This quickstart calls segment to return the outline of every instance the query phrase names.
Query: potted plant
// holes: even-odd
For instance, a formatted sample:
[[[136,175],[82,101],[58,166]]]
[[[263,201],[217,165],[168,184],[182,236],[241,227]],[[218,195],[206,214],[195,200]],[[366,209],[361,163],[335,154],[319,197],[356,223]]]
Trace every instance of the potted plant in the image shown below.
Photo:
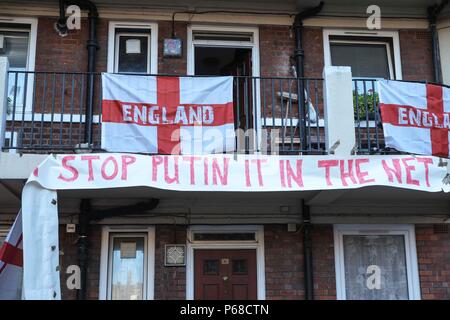
[[[371,89],[369,89],[366,94],[357,92],[353,89],[354,113],[356,121],[366,121],[368,116],[368,120],[376,120],[376,111],[377,113],[376,107],[379,102],[379,97],[378,93]]]

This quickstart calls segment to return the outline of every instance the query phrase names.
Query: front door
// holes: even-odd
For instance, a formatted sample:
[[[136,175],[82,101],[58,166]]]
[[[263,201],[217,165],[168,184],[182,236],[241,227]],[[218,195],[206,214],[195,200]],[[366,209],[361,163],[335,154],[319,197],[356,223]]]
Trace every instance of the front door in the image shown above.
[[[257,300],[257,294],[256,257],[256,250],[202,250],[196,249],[194,252],[194,278],[195,284],[194,288],[195,294],[195,299],[200,300]]]

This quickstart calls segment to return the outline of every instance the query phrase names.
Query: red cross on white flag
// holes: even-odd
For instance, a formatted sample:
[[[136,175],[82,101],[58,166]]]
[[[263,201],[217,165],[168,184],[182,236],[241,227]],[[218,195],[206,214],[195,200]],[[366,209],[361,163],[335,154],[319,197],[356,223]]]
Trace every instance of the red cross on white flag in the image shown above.
[[[21,299],[22,279],[23,262],[22,239],[22,216],[20,211],[8,235],[0,249],[0,300],[16,300]]]
[[[102,104],[102,148],[108,151],[117,152],[156,153],[165,154],[198,154],[234,151],[235,142],[233,104],[233,83],[232,77],[176,77],[102,74],[103,97]]]
[[[404,82],[383,80],[379,82],[379,90],[380,108],[386,145],[399,151],[418,154],[431,155],[448,158],[449,152],[450,110],[450,89],[445,87],[431,84]]]

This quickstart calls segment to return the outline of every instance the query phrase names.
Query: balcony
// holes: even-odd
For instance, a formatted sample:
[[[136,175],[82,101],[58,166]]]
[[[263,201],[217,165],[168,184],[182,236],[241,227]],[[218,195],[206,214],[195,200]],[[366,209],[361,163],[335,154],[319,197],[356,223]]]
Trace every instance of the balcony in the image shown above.
[[[101,73],[34,72],[9,70],[8,79],[5,136],[3,151],[22,153],[38,153],[101,152],[101,119],[102,107],[101,100]],[[324,80],[317,78],[303,78],[257,77],[233,76],[235,128],[237,129],[235,152],[240,153],[319,154],[325,153],[322,88]],[[93,102],[90,106],[87,87],[90,76],[94,81]],[[305,104],[298,104],[299,96],[304,97]],[[303,115],[302,106],[307,106]]]
[[[236,144],[235,153],[248,154],[258,153],[294,155],[314,155],[331,153],[345,140],[352,146],[351,154],[381,154],[396,153],[397,151],[385,147],[376,89],[376,79],[350,79],[352,91],[342,83],[327,84],[324,78],[295,78],[234,76],[233,80],[234,88],[234,110],[236,134]],[[7,70],[5,75],[8,80],[4,128],[5,133],[2,150],[11,153],[42,153],[104,152],[101,148],[101,121],[102,105],[100,73],[62,72],[36,72]],[[352,97],[353,112],[343,117],[344,106],[349,102],[338,102],[342,94]],[[333,133],[338,128],[349,126],[354,128],[354,136],[347,131],[345,136],[336,137]],[[91,100],[88,96],[87,84],[90,78],[94,80],[94,87]],[[328,105],[324,98],[326,84],[330,87],[328,91]]]

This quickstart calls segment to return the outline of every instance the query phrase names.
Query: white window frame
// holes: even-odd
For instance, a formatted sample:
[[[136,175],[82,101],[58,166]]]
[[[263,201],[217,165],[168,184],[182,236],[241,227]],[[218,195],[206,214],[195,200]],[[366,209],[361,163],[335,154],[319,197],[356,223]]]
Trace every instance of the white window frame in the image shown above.
[[[150,30],[149,52],[150,54],[148,67],[151,69],[147,72],[153,74],[158,74],[158,23],[139,22],[113,21],[109,21],[108,40],[107,67],[107,72],[112,73],[116,72],[117,68],[117,64],[116,59],[117,54],[118,46],[116,46],[117,39],[116,34],[116,29],[135,29]],[[138,32],[137,35],[141,36]],[[119,32],[122,34],[125,32]],[[134,32],[133,35],[136,35]]]
[[[102,231],[100,264],[99,295],[99,300],[105,300],[109,299],[110,286],[109,276],[110,278],[110,263],[109,258],[111,247],[110,239],[112,234],[116,235],[121,234],[119,236],[137,237],[145,233],[147,240],[144,246],[146,249],[147,259],[144,264],[147,268],[144,271],[145,276],[144,280],[145,286],[144,299],[149,300],[154,300],[155,257],[155,228],[152,226],[145,227],[139,226],[134,227],[132,226],[128,227],[118,226],[103,226]]]
[[[220,47],[245,48],[252,49],[252,77],[260,77],[260,54],[259,29],[258,27],[240,26],[229,26],[207,25],[189,25],[187,32],[187,75],[195,75],[195,46]],[[201,40],[194,40],[193,35],[196,31],[228,33],[247,33],[252,34],[252,42],[240,41]],[[253,98],[253,111],[254,117],[253,122],[253,128],[257,128],[258,132],[255,142],[258,150],[261,145],[262,137],[262,128],[261,107],[260,82],[258,78],[255,82],[256,87],[254,91],[255,95]]]
[[[324,56],[324,62],[325,66],[332,66],[330,43],[336,42],[354,44],[386,44],[388,51],[388,56],[389,70],[392,80],[402,80],[402,72],[400,48],[399,33],[396,31],[370,31],[364,30],[342,29],[324,29],[323,32]],[[391,49],[389,43],[377,41],[369,41],[351,40],[350,37],[375,37],[392,38],[393,48],[392,46],[394,62],[392,59]],[[345,36],[349,38],[349,40],[330,40],[330,36]]]
[[[30,25],[30,29],[25,31],[29,32],[29,43],[27,61],[26,71],[35,71],[36,49],[37,39],[37,35],[38,19],[36,18],[9,17],[4,17],[0,16],[0,23],[19,24],[25,24]],[[34,74],[29,74],[28,77],[25,108],[25,113],[31,113],[33,100]],[[16,106],[16,115],[23,113],[23,106]],[[13,116],[12,112],[6,116],[6,120],[11,120]],[[20,32],[25,30],[18,28],[17,31]],[[13,27],[11,31],[15,31]]]
[[[414,225],[392,224],[338,224],[334,226],[334,247],[335,261],[336,283],[336,292],[338,300],[346,300],[345,273],[343,238],[344,235],[400,235],[404,236],[405,244],[405,251],[407,274],[408,292],[409,300],[421,300],[420,283],[418,269],[418,265]]]
[[[235,226],[231,225],[194,225],[189,227],[187,232],[186,253],[186,300],[194,300],[194,285],[195,281],[194,276],[194,249],[216,249],[220,250],[235,249],[256,249],[257,273],[257,300],[265,300],[266,296],[265,281],[265,264],[264,241],[264,225],[239,225]],[[255,233],[255,241],[193,241],[193,232],[222,233],[250,232]]]

